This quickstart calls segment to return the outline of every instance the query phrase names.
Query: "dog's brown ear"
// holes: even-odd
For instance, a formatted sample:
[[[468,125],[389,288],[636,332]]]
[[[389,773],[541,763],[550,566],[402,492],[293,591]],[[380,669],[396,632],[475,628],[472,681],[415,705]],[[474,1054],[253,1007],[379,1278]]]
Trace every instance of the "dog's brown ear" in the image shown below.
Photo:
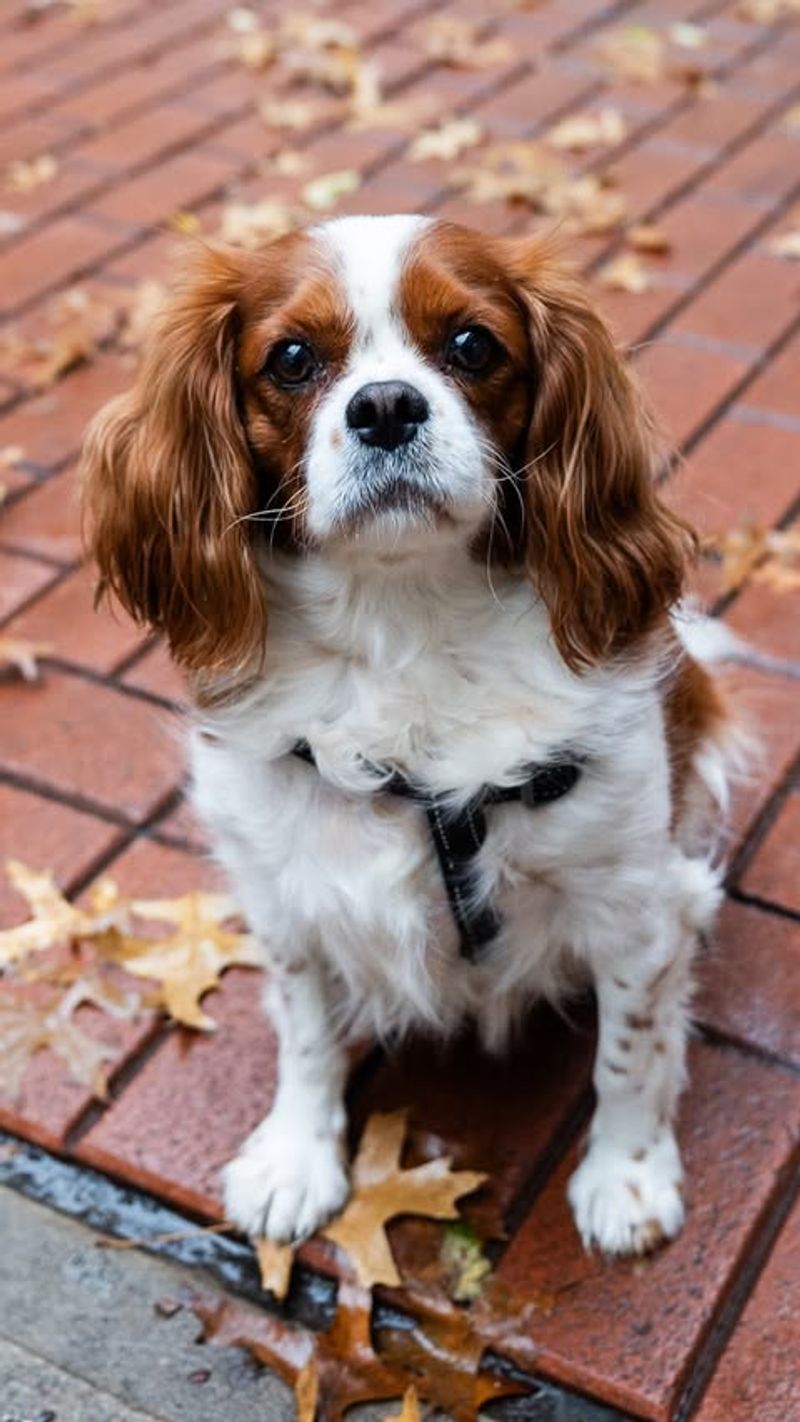
[[[256,482],[237,408],[235,365],[238,303],[246,254],[204,248],[197,262],[164,311],[148,343],[134,390],[110,402],[92,422],[85,441],[82,474],[88,545],[101,571],[101,588],[112,590],[131,614],[166,635],[173,655],[186,669],[207,675],[230,674],[248,666],[264,647],[265,608],[246,516],[256,508]]]
[[[637,385],[580,283],[565,272],[549,245],[536,238],[506,243],[505,258],[528,312],[535,386],[521,485],[525,507],[525,559],[527,571],[548,605],[556,641],[564,660],[575,670],[632,646],[651,629],[681,593],[687,561],[694,551],[694,534],[660,501],[654,483],[656,439],[653,424]]]

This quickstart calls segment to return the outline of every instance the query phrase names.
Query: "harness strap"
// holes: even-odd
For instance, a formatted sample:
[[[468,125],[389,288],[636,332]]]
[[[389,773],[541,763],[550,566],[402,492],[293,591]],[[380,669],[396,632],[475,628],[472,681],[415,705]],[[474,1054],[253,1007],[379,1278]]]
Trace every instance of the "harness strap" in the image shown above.
[[[395,769],[388,773],[380,766],[369,766],[381,780],[376,791],[414,800],[424,810],[451,910],[459,931],[461,957],[475,962],[484,947],[496,937],[502,925],[501,917],[492,905],[476,903],[475,860],[487,836],[486,805],[519,801],[532,810],[560,799],[576,785],[582,774],[583,761],[575,755],[565,755],[562,759],[525,767],[527,779],[509,788],[486,784],[464,807],[452,808],[446,795],[431,795]],[[308,742],[301,740],[294,745],[293,754],[316,769],[316,760]]]

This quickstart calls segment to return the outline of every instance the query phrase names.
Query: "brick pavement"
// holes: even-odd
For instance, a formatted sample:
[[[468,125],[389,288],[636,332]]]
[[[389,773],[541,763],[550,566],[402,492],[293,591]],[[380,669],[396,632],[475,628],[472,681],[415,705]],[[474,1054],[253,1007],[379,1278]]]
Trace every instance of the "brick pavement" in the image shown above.
[[[224,0],[100,0],[92,6],[8,4],[0,17],[0,164],[54,154],[58,172],[30,191],[0,193],[2,297],[11,330],[22,344],[52,339],[54,302],[78,286],[101,327],[87,354],[43,388],[13,346],[0,374],[0,448],[22,450],[0,473],[0,630],[52,646],[37,684],[0,677],[0,849],[35,866],[50,865],[72,895],[107,867],[125,888],[153,896],[211,882],[199,831],[181,800],[182,769],[174,730],[182,689],[162,650],[119,614],[91,611],[90,578],[82,567],[73,470],[85,420],[128,381],[134,357],[120,338],[120,320],[143,280],[164,276],[178,240],[169,225],[179,212],[213,232],[228,201],[295,200],[310,176],[356,168],[362,184],[338,204],[341,211],[425,210],[511,232],[550,224],[503,201],[476,206],[452,185],[452,163],[411,161],[399,126],[348,128],[346,99],[291,78],[284,64],[256,73],[232,53]],[[491,1190],[473,1206],[476,1225],[501,1212],[509,1237],[496,1251],[501,1275],[524,1293],[556,1300],[532,1327],[538,1375],[635,1418],[788,1422],[800,1413],[800,1378],[790,1319],[797,1314],[797,1145],[800,1116],[800,963],[797,782],[800,649],[796,600],[756,579],[724,593],[717,557],[707,555],[696,574],[697,592],[754,646],[730,679],[765,736],[764,771],[739,798],[728,904],[703,964],[692,1081],[681,1124],[692,1184],[690,1219],[682,1239],[647,1264],[606,1263],[582,1256],[565,1208],[562,1189],[588,1109],[590,1034],[540,1018],[529,1047],[503,1066],[482,1064],[468,1046],[439,1061],[415,1049],[389,1063],[373,1057],[354,1084],[355,1118],[378,1105],[411,1103],[414,1150],[444,1141],[460,1166],[490,1170]],[[590,151],[575,164],[615,179],[634,222],[656,222],[672,244],[669,257],[647,259],[652,284],[642,294],[608,290],[597,275],[625,247],[621,233],[572,239],[570,253],[595,283],[597,299],[637,365],[685,464],[668,478],[667,496],[709,536],[748,521],[785,530],[798,518],[800,272],[769,245],[791,223],[800,169],[800,33],[787,16],[754,21],[755,5],[678,0],[488,4],[488,0],[346,0],[334,7],[381,69],[389,100],[406,106],[424,99],[432,116],[471,115],[496,143],[538,136],[563,116],[610,103],[623,114],[627,132],[616,149]],[[212,1220],[220,1213],[217,1170],[263,1109],[274,1079],[274,1040],[256,1012],[247,972],[233,969],[209,1004],[220,1028],[212,1038],[83,1018],[114,1050],[111,1103],[100,1109],[45,1051],[29,1065],[21,1104],[0,1106],[0,1118],[10,1129]],[[601,41],[622,24],[673,35],[673,53],[705,70],[704,84],[623,80],[598,58]],[[431,60],[421,36],[430,17],[476,22],[486,39],[509,40],[508,54],[486,67],[456,67]],[[411,1275],[436,1257],[438,1226],[406,1223],[392,1227],[397,1256]],[[313,125],[293,133],[258,115],[259,104],[300,98],[318,105]],[[302,173],[271,172],[271,158],[288,147],[304,155]],[[699,26],[700,48],[681,50],[672,26]],[[20,900],[0,886],[4,922],[20,917]],[[266,25],[281,17],[277,2],[257,6]]]

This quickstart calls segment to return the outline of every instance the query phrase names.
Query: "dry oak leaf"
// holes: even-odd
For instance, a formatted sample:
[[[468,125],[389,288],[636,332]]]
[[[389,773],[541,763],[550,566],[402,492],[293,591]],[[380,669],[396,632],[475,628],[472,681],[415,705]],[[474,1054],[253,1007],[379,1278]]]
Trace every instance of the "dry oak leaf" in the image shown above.
[[[595,114],[579,114],[563,119],[546,134],[545,139],[549,146],[559,150],[582,151],[596,147],[613,146],[623,141],[627,131],[621,112],[611,107],[604,107]]]
[[[715,536],[707,541],[706,548],[721,555],[721,576],[723,591],[730,591],[740,586],[751,573],[755,580],[782,592],[796,590],[800,582],[800,527],[781,530],[766,529],[756,524],[748,524]]]
[[[25,923],[0,932],[0,969],[29,956],[61,944],[74,943],[77,939],[96,938],[117,926],[124,909],[118,899],[115,887],[109,879],[99,880],[91,890],[87,910],[70,903],[60,891],[52,874],[29,869],[17,860],[7,859],[5,864],[6,874],[12,886],[26,899],[33,917]]]
[[[193,1028],[209,1031],[215,1029],[217,1023],[201,1009],[200,1001],[205,993],[216,986],[222,971],[231,966],[262,967],[263,961],[253,937],[222,926],[237,913],[227,895],[195,891],[174,899],[132,900],[128,906],[133,917],[175,925],[164,938],[141,939],[119,932],[107,934],[100,945],[104,955],[135,976],[156,980],[161,986],[161,1003],[174,1021]]]
[[[323,112],[321,104],[303,100],[270,101],[263,101],[259,106],[259,115],[267,125],[292,131],[303,131],[319,120]]]
[[[329,1330],[316,1335],[277,1317],[229,1299],[225,1301],[196,1299],[192,1307],[203,1324],[203,1341],[217,1345],[245,1348],[258,1361],[272,1369],[294,1389],[298,1422],[340,1422],[349,1408],[361,1402],[386,1401],[403,1396],[409,1384],[408,1371],[385,1363],[372,1348],[370,1297],[345,1282],[339,1288],[336,1316]]]
[[[770,255],[787,260],[800,260],[800,226],[773,237],[766,244],[766,250]]]
[[[275,238],[292,230],[300,224],[303,216],[296,209],[283,202],[265,199],[254,204],[231,202],[224,207],[218,235],[223,241],[252,250],[256,249]]]
[[[432,129],[421,132],[408,148],[408,157],[413,161],[424,161],[430,159],[452,160],[464,151],[479,144],[483,138],[483,128],[472,118],[458,118]]]
[[[7,667],[14,667],[27,682],[37,681],[38,671],[37,658],[48,654],[52,649],[50,644],[30,642],[22,639],[11,638],[0,635],[0,671]]]
[[[48,1048],[65,1063],[73,1080],[91,1089],[93,1094],[102,1099],[106,1094],[105,1062],[117,1055],[116,1049],[108,1044],[90,1037],[78,1027],[70,1016],[76,1004],[68,993],[63,1000],[53,999],[44,1006],[11,998],[0,999],[0,1090],[4,1096],[14,1102],[18,1101],[27,1064],[38,1051]]]
[[[625,253],[602,268],[598,274],[599,283],[610,289],[635,294],[642,294],[650,285],[648,273],[635,253]]]
[[[482,25],[458,18],[438,17],[428,21],[422,29],[422,44],[428,55],[439,63],[458,68],[481,69],[509,62],[514,58],[514,50],[508,40],[500,39],[482,38]]]
[[[284,1300],[288,1290],[294,1258],[294,1247],[289,1244],[282,1244],[264,1237],[252,1239],[259,1267],[261,1287],[265,1290],[272,1293],[277,1300]]]
[[[470,1171],[452,1172],[449,1157],[440,1157],[404,1171],[400,1162],[406,1131],[408,1111],[401,1110],[390,1113],[375,1113],[366,1123],[352,1170],[353,1193],[341,1214],[321,1230],[322,1234],[340,1247],[350,1259],[361,1286],[368,1288],[375,1284],[399,1286],[401,1282],[383,1226],[398,1215],[419,1215],[440,1219],[451,1219],[458,1215],[456,1201],[475,1190],[486,1181],[486,1174]]]

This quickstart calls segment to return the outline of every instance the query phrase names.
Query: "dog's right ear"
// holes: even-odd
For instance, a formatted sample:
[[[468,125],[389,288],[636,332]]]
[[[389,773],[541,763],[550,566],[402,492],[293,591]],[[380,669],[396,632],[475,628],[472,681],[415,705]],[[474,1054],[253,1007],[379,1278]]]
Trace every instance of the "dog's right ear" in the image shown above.
[[[84,446],[82,476],[88,547],[101,572],[100,593],[110,589],[135,618],[164,633],[178,663],[205,676],[230,675],[249,667],[263,652],[267,616],[246,515],[257,509],[256,480],[237,408],[236,349],[240,295],[250,255],[207,247],[158,320],[132,392],[111,401],[91,423]]]

